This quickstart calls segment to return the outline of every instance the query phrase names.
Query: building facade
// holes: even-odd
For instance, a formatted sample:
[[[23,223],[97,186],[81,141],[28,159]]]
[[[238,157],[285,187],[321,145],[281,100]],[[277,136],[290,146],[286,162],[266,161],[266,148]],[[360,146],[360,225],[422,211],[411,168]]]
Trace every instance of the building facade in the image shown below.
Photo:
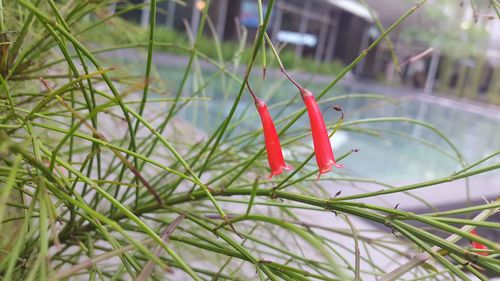
[[[294,52],[297,58],[308,57],[320,62],[328,62],[336,60],[346,64],[352,61],[369,43],[374,34],[370,32],[372,25],[372,20],[367,10],[356,1],[346,0],[276,0],[268,30],[273,42],[285,44],[285,48]],[[248,40],[252,40],[258,28],[259,20],[259,14],[256,0],[211,0],[209,8],[209,14],[220,40],[237,40],[238,36],[237,25],[245,27],[248,32]],[[157,24],[167,26],[173,29],[181,31],[185,30],[184,21],[188,21],[192,27],[197,27],[200,19],[200,8],[208,3],[203,0],[187,0],[184,6],[173,1],[163,1],[158,3]],[[130,0],[127,5],[144,5],[142,9],[133,10],[122,15],[126,19],[147,25],[149,21],[149,15],[148,0]],[[357,69],[358,74],[367,69],[373,58],[369,57]],[[117,4],[112,9],[119,10],[126,4]],[[264,12],[267,7],[267,0],[263,4]]]
[[[384,40],[373,50],[353,69],[358,76],[408,84],[418,88],[423,88],[425,93],[430,93],[435,89],[441,92],[450,92],[447,88],[456,89],[457,95],[461,96],[465,84],[479,84],[470,86],[470,93],[488,92],[491,100],[500,103],[497,92],[500,83],[495,83],[500,76],[498,38],[499,21],[488,20],[487,14],[493,12],[484,6],[478,24],[474,19],[473,8],[453,6],[459,16],[444,19],[437,24],[427,20],[421,9],[390,34],[390,39],[394,46],[395,52],[402,62],[431,48],[434,50],[414,64],[403,65],[400,73],[394,71],[392,55],[388,45]],[[276,0],[267,30],[273,41],[294,53],[296,59],[307,57],[322,63],[337,61],[346,64],[351,62],[381,34],[375,25],[369,11],[356,0]],[[248,32],[247,41],[253,40],[259,24],[258,0],[186,0],[181,4],[174,0],[157,2],[157,23],[179,31],[185,31],[185,21],[189,22],[191,27],[196,29],[200,19],[200,7],[205,7],[210,2],[208,13],[220,40],[238,41],[239,26],[245,27]],[[461,20],[458,30],[464,29],[463,38],[467,37],[465,29],[471,25],[483,24],[490,33],[490,46],[480,56],[446,60],[450,55],[450,48],[444,49],[429,42],[422,42],[418,36],[409,41],[400,39],[401,31],[412,27],[429,28],[429,34],[439,26]],[[411,7],[411,1],[369,0],[369,2],[386,28]],[[128,0],[119,2],[110,8],[115,11],[135,5],[137,9],[132,9],[122,15],[126,19],[147,25],[149,21],[149,0]],[[419,79],[407,77],[407,68],[417,68],[421,68]],[[473,46],[478,40],[459,46]],[[263,0],[264,10],[266,10],[268,0]],[[212,33],[206,28],[207,37]],[[447,37],[436,33],[435,37]],[[477,73],[478,78],[469,73]],[[472,60],[475,67],[470,67]]]

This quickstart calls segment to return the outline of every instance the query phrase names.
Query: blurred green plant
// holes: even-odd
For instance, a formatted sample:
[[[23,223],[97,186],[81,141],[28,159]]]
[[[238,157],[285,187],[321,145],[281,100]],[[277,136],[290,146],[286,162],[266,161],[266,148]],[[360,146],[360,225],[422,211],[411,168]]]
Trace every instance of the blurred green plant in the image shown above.
[[[481,84],[481,78],[487,75],[488,67],[500,68],[497,66],[488,64],[485,55],[489,46],[493,30],[489,31],[487,27],[488,22],[499,20],[491,16],[497,11],[497,1],[458,1],[442,0],[423,8],[418,23],[422,23],[409,26],[403,30],[401,37],[407,44],[414,45],[422,44],[426,46],[432,46],[435,50],[440,52],[441,58],[438,92],[442,93],[451,92],[455,95],[472,99],[476,98],[480,90]],[[490,91],[497,92],[499,88],[494,83],[495,79],[491,79]],[[493,96],[482,100],[491,103],[497,103],[497,97]],[[456,80],[451,84],[453,75]],[[451,91],[450,87],[455,89]]]
[[[268,182],[260,176],[268,173],[260,130],[239,130],[241,123],[256,121],[252,105],[244,103],[245,85],[264,41],[264,33],[260,32],[250,48],[243,42],[229,46],[205,38],[206,8],[201,19],[198,33],[185,40],[181,35],[155,27],[155,0],[150,1],[151,21],[147,32],[106,12],[112,1],[41,1],[15,0],[2,3],[0,88],[0,280],[189,280],[357,280],[364,278],[395,280],[404,275],[415,280],[457,278],[470,281],[472,275],[486,281],[485,273],[500,274],[499,243],[469,233],[476,227],[499,229],[499,223],[487,220],[500,210],[500,200],[443,212],[433,211],[417,214],[390,207],[364,203],[357,200],[396,193],[418,198],[412,191],[425,187],[439,189],[439,184],[462,179],[500,169],[500,164],[492,161],[500,150],[469,165],[454,144],[433,125],[402,117],[358,119],[343,123],[339,130],[355,130],[361,133],[384,135],[384,129],[367,129],[357,125],[368,123],[403,122],[431,130],[445,142],[448,148],[412,137],[412,141],[427,142],[428,147],[455,159],[462,168],[446,177],[397,187],[372,179],[352,177],[343,173],[313,181],[318,169],[308,163],[315,155],[290,156],[296,171]],[[422,1],[403,15],[349,65],[341,70],[333,81],[317,94],[317,99],[326,102],[355,98],[390,101],[386,96],[368,94],[335,96],[329,91],[373,48],[426,1]],[[153,52],[169,47],[190,57],[175,85],[165,84],[154,64]],[[308,129],[290,129],[305,112],[303,108],[275,118],[285,148],[290,151],[304,149]],[[203,106],[216,106],[221,118],[214,127],[196,128],[178,115],[186,107],[192,115],[201,114]],[[131,48],[147,50],[146,63],[131,65],[121,61],[111,69],[105,52]],[[384,189],[371,192],[361,190],[350,196],[332,195],[321,183],[374,184]],[[469,246],[458,242],[463,239],[475,241],[489,248],[487,256],[478,254]],[[216,104],[207,88],[223,84],[223,105]],[[330,220],[332,213],[342,215],[346,224],[333,227],[319,222]],[[380,230],[367,230],[356,226],[359,219],[385,227]],[[275,1],[270,0],[259,30],[265,30]],[[202,73],[199,60],[210,62],[217,69],[214,74]],[[380,254],[397,265],[392,271],[372,257]],[[282,111],[299,100],[297,96],[272,106]],[[354,150],[340,153],[338,162],[351,156]],[[237,70],[241,60],[247,64],[244,76]],[[280,54],[283,63],[290,68],[286,52]],[[351,246],[339,241],[346,238],[354,241]],[[267,89],[266,98],[272,97],[274,89]],[[467,219],[454,218],[458,214],[468,215]],[[130,10],[143,7],[130,5]]]
[[[148,32],[134,24],[121,19],[116,19],[114,24],[101,25],[86,37],[89,41],[94,41],[104,45],[131,44],[142,44],[147,41]],[[199,52],[213,59],[217,59],[221,54],[223,61],[229,61],[233,59],[237,56],[241,61],[248,61],[252,54],[250,48],[246,48],[239,54],[240,42],[230,41],[225,41],[221,42],[219,48],[214,48],[215,42],[212,36],[207,34],[200,39],[197,48]],[[297,62],[294,50],[285,50],[279,53],[281,58],[288,68],[312,73],[326,74],[334,76],[340,73],[344,67],[342,63],[336,60],[331,62],[324,62],[318,63],[313,58],[306,57]],[[186,33],[177,31],[164,26],[156,26],[155,41],[161,43],[173,43],[180,46],[187,46],[191,44],[189,39]],[[155,50],[180,55],[186,55],[186,51],[176,48],[159,45]],[[267,68],[278,67],[277,63],[272,60]],[[255,65],[262,66],[262,60],[256,60]],[[272,57],[271,52],[267,49],[267,56]]]
[[[489,33],[483,24],[485,21],[481,19],[481,23],[474,22],[474,18],[467,17],[466,14],[471,13],[470,8],[456,1],[445,0],[439,1],[422,8],[420,22],[425,23],[421,25],[416,24],[406,27],[402,33],[402,39],[410,43],[424,43],[439,50],[445,55],[455,58],[466,58],[479,55],[484,52],[489,41]],[[487,8],[489,4],[487,1],[478,1],[482,8]],[[477,1],[470,1],[475,3]]]

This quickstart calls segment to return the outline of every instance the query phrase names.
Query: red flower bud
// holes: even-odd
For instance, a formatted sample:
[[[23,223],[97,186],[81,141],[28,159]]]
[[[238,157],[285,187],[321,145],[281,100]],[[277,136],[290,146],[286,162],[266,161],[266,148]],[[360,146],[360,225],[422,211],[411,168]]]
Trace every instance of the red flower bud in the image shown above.
[[[328,172],[332,170],[332,166],[339,168],[344,166],[336,163],[328,134],[322,114],[313,94],[308,90],[301,87],[300,92],[308,112],[314,147],[317,164],[319,168],[318,180],[320,175]]]
[[[261,120],[264,134],[266,151],[267,152],[268,162],[271,169],[271,174],[266,178],[270,180],[273,176],[281,174],[285,170],[290,170],[294,168],[285,164],[281,146],[278,135],[271,116],[266,105],[264,101],[255,96],[247,82],[248,89],[252,95]]]
[[[471,241],[471,244],[473,249],[477,249],[488,250],[488,247],[480,243],[475,241]],[[484,256],[488,256],[488,252],[475,252],[476,254]],[[477,232],[474,228],[474,230],[470,231],[471,234],[478,236]]]

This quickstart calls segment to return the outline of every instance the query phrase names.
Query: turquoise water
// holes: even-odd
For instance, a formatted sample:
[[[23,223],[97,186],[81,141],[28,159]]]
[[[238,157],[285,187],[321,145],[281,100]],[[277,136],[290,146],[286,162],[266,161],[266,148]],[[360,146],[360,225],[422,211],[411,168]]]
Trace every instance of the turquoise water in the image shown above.
[[[345,168],[341,172],[351,176],[368,177],[383,181],[402,182],[432,179],[448,175],[461,167],[456,158],[456,153],[444,139],[430,129],[406,122],[384,122],[349,126],[350,129],[368,129],[373,131],[363,133],[349,130],[342,130],[332,139],[337,156],[356,147],[361,151],[344,160]],[[449,138],[467,161],[474,162],[500,148],[500,111],[483,112],[466,103],[449,102],[445,99],[437,99],[415,96],[398,89],[381,87],[374,88],[357,84],[355,92],[348,86],[338,86],[331,90],[322,100],[347,94],[352,95],[364,93],[379,94],[396,99],[398,103],[394,104],[374,99],[349,98],[320,104],[323,109],[334,104],[340,104],[346,113],[346,122],[370,118],[393,117],[401,117],[414,119],[431,124]],[[209,133],[215,129],[229,112],[233,101],[239,89],[239,85],[229,79],[223,80],[216,78],[200,95],[210,97],[210,101],[193,103],[181,111],[181,116]],[[280,77],[269,78],[265,81],[255,78],[251,81],[256,94],[265,99],[270,107],[273,118],[277,121],[303,106],[296,89]],[[245,92],[237,109],[233,124],[246,115],[247,119],[239,124],[232,136],[249,132],[260,127],[260,122],[256,115],[249,94]],[[170,89],[178,83],[182,75],[182,71],[162,68],[160,74]],[[305,114],[289,129],[293,131],[304,130],[308,128],[308,119]],[[324,113],[325,120],[331,125],[335,123],[339,113],[329,110]],[[306,83],[307,87],[317,93],[325,87],[325,83]],[[194,93],[196,88],[192,81],[188,81],[185,93]],[[297,156],[311,151],[304,147],[303,151],[287,151]],[[203,79],[208,80],[213,73],[206,71]],[[305,144],[310,144],[310,137],[300,140]],[[277,123],[278,130],[285,123]],[[287,134],[285,138],[289,137],[294,134]]]

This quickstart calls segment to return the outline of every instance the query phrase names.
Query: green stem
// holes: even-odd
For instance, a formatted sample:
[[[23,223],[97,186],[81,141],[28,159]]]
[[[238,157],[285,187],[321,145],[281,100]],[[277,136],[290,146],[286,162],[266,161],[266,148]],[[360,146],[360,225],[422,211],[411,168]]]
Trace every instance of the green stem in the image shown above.
[[[3,4],[3,0],[0,0],[0,33],[3,33],[5,31],[4,20],[4,13]]]
[[[264,37],[265,31],[270,20],[271,13],[274,6],[275,0],[270,0],[268,3],[268,7],[264,19],[263,28],[260,29],[255,40],[252,55],[248,62],[243,81],[229,113],[217,130],[215,135],[217,135],[216,139],[209,152],[200,170],[199,176],[201,176],[208,164],[212,156],[220,144],[223,136],[231,121],[236,111],[236,109],[239,104],[242,95],[246,87],[246,83],[250,74],[252,67]]]

